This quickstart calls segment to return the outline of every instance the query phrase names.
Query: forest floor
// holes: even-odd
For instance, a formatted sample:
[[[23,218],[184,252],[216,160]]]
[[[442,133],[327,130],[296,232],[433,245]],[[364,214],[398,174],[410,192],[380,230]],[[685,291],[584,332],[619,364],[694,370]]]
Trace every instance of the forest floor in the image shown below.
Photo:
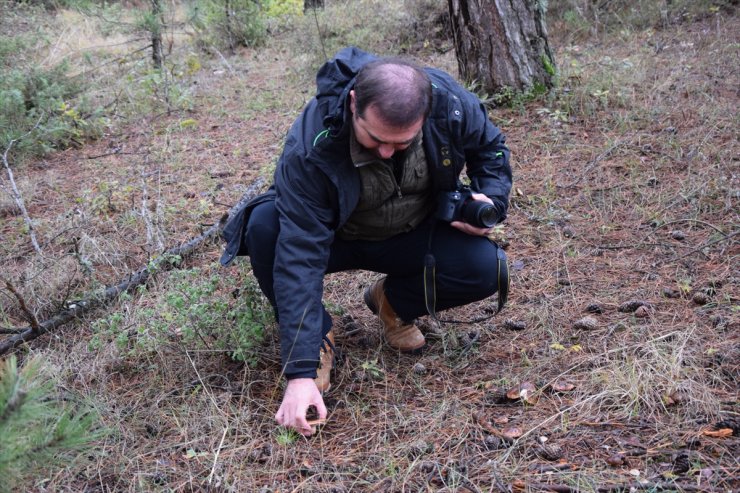
[[[330,418],[315,436],[305,439],[276,426],[273,418],[283,395],[276,330],[245,261],[224,270],[217,263],[223,245],[212,242],[111,306],[14,350],[22,358],[39,354],[60,378],[60,387],[95,407],[110,435],[59,472],[30,480],[27,491],[216,491],[311,492],[738,491],[740,487],[739,437],[740,317],[738,127],[740,21],[717,15],[668,26],[581,40],[551,33],[561,78],[557,96],[490,110],[492,119],[506,133],[515,175],[509,218],[496,235],[510,259],[511,291],[506,309],[489,320],[473,324],[434,324],[425,318],[417,321],[431,342],[421,356],[401,355],[382,344],[378,322],[362,303],[362,291],[379,275],[360,271],[327,276],[324,302],[334,316],[339,358],[326,401]],[[288,127],[314,92],[313,74],[297,44],[276,42],[198,65],[180,86],[189,96],[188,107],[112,126],[103,138],[54,154],[16,171],[30,216],[36,221],[46,260],[35,258],[18,212],[0,203],[4,271],[19,283],[43,320],[69,301],[94,286],[115,284],[165,250],[200,234],[224,215],[258,176],[269,179]],[[411,52],[419,61],[456,73],[454,55],[447,42],[413,44]],[[448,313],[463,319],[492,313],[493,299]],[[24,326],[22,310],[7,308],[4,324]],[[240,362],[231,357],[231,342],[247,348]]]

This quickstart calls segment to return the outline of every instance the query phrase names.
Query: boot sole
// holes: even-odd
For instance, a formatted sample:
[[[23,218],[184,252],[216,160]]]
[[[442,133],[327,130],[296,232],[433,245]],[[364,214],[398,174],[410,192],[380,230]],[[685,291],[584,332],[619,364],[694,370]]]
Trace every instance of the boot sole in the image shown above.
[[[426,339],[424,344],[416,348],[404,349],[396,347],[392,345],[383,337],[384,342],[390,347],[395,350],[399,351],[405,354],[414,355],[420,355],[427,346]],[[378,309],[371,297],[371,287],[366,288],[363,297],[364,301],[366,305],[371,311],[374,315],[378,316]]]

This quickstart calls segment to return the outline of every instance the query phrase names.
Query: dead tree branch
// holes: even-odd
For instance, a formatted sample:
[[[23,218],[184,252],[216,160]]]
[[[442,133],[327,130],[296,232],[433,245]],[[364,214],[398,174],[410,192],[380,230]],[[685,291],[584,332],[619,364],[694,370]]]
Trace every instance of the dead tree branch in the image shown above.
[[[20,306],[21,310],[25,315],[30,325],[31,331],[37,332],[41,329],[37,318],[33,312],[29,309],[22,295],[17,291],[12,283],[8,280],[3,278],[3,281],[6,287],[17,300]]]
[[[37,328],[32,326],[20,329],[20,332],[0,342],[0,356],[23,343],[30,341],[67,323],[74,320],[95,309],[105,306],[116,299],[120,294],[145,283],[155,272],[168,269],[174,266],[170,261],[173,256],[186,257],[192,253],[201,245],[208,240],[220,235],[227,218],[237,210],[245,202],[254,197],[264,184],[264,178],[258,178],[248,188],[241,200],[217,223],[213,225],[200,236],[193,238],[179,246],[170,248],[161,255],[116,285],[110,286],[83,299],[69,305],[66,309],[49,319],[37,324]]]
[[[12,139],[8,144],[3,154],[3,164],[6,170],[12,190],[11,194],[17,206],[21,211],[25,222],[28,228],[30,237],[33,245],[38,254],[43,254],[35,235],[33,224],[24,203],[22,196],[19,191],[15,181],[13,173],[8,160],[8,156],[13,145],[21,139],[26,137],[31,133],[39,126],[41,119],[39,119],[35,126],[28,132],[18,139]]]
[[[619,148],[625,144],[621,141],[617,141],[607,149],[595,157],[587,164],[582,172],[574,181],[566,185],[555,184],[557,188],[568,189],[576,187],[585,177],[595,167],[603,160],[609,157]]]

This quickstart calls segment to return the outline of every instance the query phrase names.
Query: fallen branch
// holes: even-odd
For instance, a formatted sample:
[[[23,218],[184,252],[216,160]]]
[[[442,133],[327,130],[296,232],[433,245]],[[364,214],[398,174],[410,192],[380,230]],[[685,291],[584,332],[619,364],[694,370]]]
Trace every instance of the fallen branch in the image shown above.
[[[160,270],[166,270],[174,266],[170,261],[173,256],[186,257],[204,242],[220,234],[227,218],[245,202],[255,196],[264,183],[264,178],[258,178],[248,188],[241,200],[224,215],[219,222],[213,225],[201,235],[191,239],[180,246],[171,248],[123,281],[71,304],[64,310],[48,320],[38,323],[36,327],[30,326],[19,330],[20,332],[0,342],[0,356],[20,345],[36,338],[82,316],[94,309],[102,307],[113,301],[122,293],[145,283],[151,275]]]
[[[572,183],[564,185],[556,184],[556,188],[567,189],[573,188],[576,186],[584,179],[587,174],[603,160],[611,156],[612,153],[625,143],[618,141],[590,161],[584,168],[582,172]]]
[[[31,134],[39,125],[43,116],[43,114],[34,127],[28,132],[18,139],[10,140],[2,156],[3,164],[6,170],[12,190],[11,194],[17,206],[20,210],[26,223],[33,246],[37,253],[41,255],[42,253],[41,249],[35,235],[33,224],[23,201],[23,199],[17,187],[12,170],[9,163],[8,158],[9,153],[13,145],[20,140]]]
[[[577,488],[565,485],[549,484],[519,480],[513,483],[513,491],[540,491],[550,493],[577,493],[579,491]]]
[[[702,250],[707,247],[715,244],[720,242],[728,240],[740,234],[740,229],[730,234],[725,234],[725,236],[703,244],[685,253],[680,256],[674,257],[668,261],[674,262],[682,259],[686,257]]]
[[[11,292],[18,302],[20,306],[21,310],[25,315],[30,325],[31,330],[36,331],[40,330],[39,323],[35,315],[28,307],[22,295],[18,292],[10,281],[6,279],[2,279],[7,289]]]
[[[651,482],[634,482],[627,484],[618,484],[607,486],[600,486],[596,491],[599,493],[604,493],[636,491],[647,490],[656,492],[661,491],[674,491],[679,490],[689,492],[696,492],[709,493],[723,491],[711,487],[707,485],[695,485],[683,483],[678,484],[674,482],[661,483]]]
[[[0,334],[17,334],[21,333],[24,329],[8,328],[0,328]]]

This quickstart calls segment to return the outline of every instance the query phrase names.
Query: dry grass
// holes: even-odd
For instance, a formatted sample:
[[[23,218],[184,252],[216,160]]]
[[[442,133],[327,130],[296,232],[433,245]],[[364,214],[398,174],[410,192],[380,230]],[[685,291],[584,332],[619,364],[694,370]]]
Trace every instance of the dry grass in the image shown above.
[[[398,354],[381,345],[377,322],[360,301],[362,290],[378,275],[361,271],[327,276],[325,302],[336,318],[337,345],[342,352],[327,401],[331,417],[309,440],[275,427],[273,417],[282,396],[277,337],[271,326],[254,367],[233,361],[215,342],[232,328],[221,307],[211,332],[188,339],[162,317],[176,280],[167,272],[108,311],[43,338],[22,351],[40,352],[59,371],[62,386],[94,403],[113,434],[89,456],[27,486],[35,491],[513,491],[544,491],[543,483],[580,491],[630,485],[654,491],[735,491],[740,473],[738,437],[714,438],[701,434],[720,420],[736,419],[740,365],[738,260],[737,91],[738,20],[728,15],[661,29],[636,30],[628,37],[612,36],[607,44],[583,39],[577,44],[553,32],[564,90],[558,97],[491,112],[509,138],[516,180],[510,216],[503,231],[513,277],[510,301],[504,312],[487,322],[436,329],[425,319],[419,322],[430,335],[430,348],[418,358]],[[139,75],[127,82],[128,107],[104,138],[17,171],[27,185],[25,198],[44,241],[45,259],[34,259],[13,211],[0,215],[4,269],[42,315],[53,311],[45,302],[78,295],[91,287],[116,281],[171,245],[197,235],[237,201],[254,176],[269,175],[287,129],[311,94],[320,45],[308,40],[313,18],[281,33],[268,48],[241,51],[225,63],[196,55],[203,67],[176,80],[189,104],[166,115],[154,97],[141,104]],[[361,14],[356,4],[331,3],[320,23],[341,18],[327,35],[331,49],[354,39],[379,52],[392,52],[392,39],[378,26],[356,31]],[[182,266],[205,280],[220,277],[214,299],[234,307],[251,276],[245,262],[227,271],[217,268],[218,246],[212,244]],[[454,53],[410,40],[407,48],[423,61],[449,69],[454,66]],[[537,389],[531,403],[501,399],[499,393],[530,381]],[[22,314],[11,298],[2,293],[1,325],[23,325]],[[454,317],[478,316],[490,308],[490,301],[455,310]],[[495,434],[516,425],[524,436],[505,444]],[[389,27],[408,26],[407,13],[383,18]],[[171,58],[183,68],[190,48],[183,46]],[[619,311],[631,299],[646,303],[644,310]],[[575,386],[570,392],[553,392],[551,384],[563,381]],[[590,329],[576,328],[586,315],[596,321]],[[689,467],[676,467],[685,454]],[[468,346],[473,331],[480,339]],[[510,330],[513,321],[526,329]]]

